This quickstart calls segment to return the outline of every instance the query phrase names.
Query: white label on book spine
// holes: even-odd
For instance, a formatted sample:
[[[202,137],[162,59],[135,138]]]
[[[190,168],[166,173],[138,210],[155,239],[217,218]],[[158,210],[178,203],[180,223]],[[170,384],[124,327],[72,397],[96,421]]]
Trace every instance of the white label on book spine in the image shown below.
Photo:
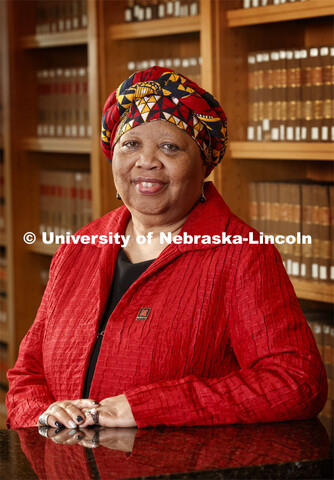
[[[324,141],[328,141],[328,127],[326,126],[322,126],[321,131],[321,140]]]
[[[262,128],[261,126],[257,126],[256,130],[257,134],[257,141],[262,141]]]
[[[286,140],[288,141],[292,141],[294,140],[293,131],[294,131],[293,127],[287,127],[286,132]]]
[[[190,15],[193,16],[198,14],[198,6],[197,2],[193,2],[190,6]]]
[[[287,263],[286,261],[287,264],[286,269],[288,274],[291,275],[292,273],[292,263],[291,259],[287,259]]]
[[[78,29],[79,27],[79,19],[78,17],[74,17],[72,20],[73,26],[74,29]]]
[[[330,266],[330,280],[333,281],[334,279],[334,266]]]
[[[181,12],[180,10],[181,8],[181,4],[180,0],[176,0],[174,4],[174,16],[180,16]]]
[[[49,125],[49,135],[53,137],[54,135],[55,137],[55,126],[53,125]]]
[[[85,135],[85,127],[84,125],[80,125],[79,128],[79,135],[80,137],[84,137]]]
[[[306,264],[302,263],[300,265],[300,276],[302,277],[306,277]]]
[[[311,275],[313,279],[318,279],[319,277],[319,265],[314,263],[313,262],[311,269]]]
[[[261,6],[267,6],[268,4],[268,0],[261,0]]]
[[[300,127],[296,127],[295,130],[295,141],[300,141]]]
[[[319,271],[319,278],[322,280],[327,280],[327,267],[325,266],[320,266]]]
[[[66,30],[71,30],[72,26],[71,25],[71,20],[69,19],[67,19],[65,23],[65,26]]]
[[[147,6],[145,9],[145,18],[147,21],[152,20],[152,8],[151,6]]]
[[[87,136],[90,137],[91,137],[92,132],[92,128],[89,124],[87,127]]]
[[[87,27],[87,15],[82,15],[81,21],[82,25],[82,27],[85,27],[83,28]]]
[[[250,8],[250,4],[251,4],[250,0],[243,0],[243,8]]]
[[[160,18],[164,18],[165,16],[165,5],[163,4],[159,4],[158,9],[158,17]]]
[[[297,262],[292,262],[292,272],[291,274],[295,276],[298,276],[299,274],[299,263]]]
[[[280,125],[280,129],[279,127],[280,133],[280,140],[283,141],[285,140],[285,127],[284,125]]]
[[[71,130],[70,126],[65,126],[65,136],[70,136],[71,134]]]
[[[273,128],[271,132],[272,140],[273,141],[278,141],[279,139],[279,129],[277,128]]]
[[[247,129],[247,140],[252,141],[254,140],[254,127],[250,126]]]
[[[334,141],[334,126],[332,126],[331,129],[331,141]]]
[[[265,118],[267,119],[263,119],[262,126],[263,131],[269,131],[270,125],[269,119]]]
[[[173,3],[172,1],[168,1],[166,7],[166,14],[169,15],[173,15]]]
[[[58,22],[58,29],[59,31],[63,31],[65,27],[64,20],[60,19]]]
[[[259,7],[259,0],[252,0],[252,7],[256,8]]]
[[[311,130],[311,139],[315,141],[319,140],[319,131],[318,127],[312,127]]]
[[[306,127],[302,127],[301,130],[301,139],[302,141],[306,141],[307,137],[307,129]]]
[[[63,136],[63,129],[61,125],[58,125],[56,129],[56,134],[58,137]]]
[[[76,125],[72,125],[71,132],[72,137],[77,137],[78,135],[78,130]]]
[[[132,10],[130,8],[126,8],[128,9],[125,9],[125,17],[124,15],[125,22],[131,22],[132,20]]]

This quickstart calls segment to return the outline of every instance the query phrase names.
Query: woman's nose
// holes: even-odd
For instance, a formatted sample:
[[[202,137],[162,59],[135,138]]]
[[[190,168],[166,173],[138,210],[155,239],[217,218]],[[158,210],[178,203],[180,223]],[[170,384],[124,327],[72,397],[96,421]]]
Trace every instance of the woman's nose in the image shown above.
[[[146,169],[161,168],[162,165],[158,157],[159,152],[156,148],[152,146],[146,147],[144,146],[139,153],[139,156],[136,162],[136,166],[142,168]]]

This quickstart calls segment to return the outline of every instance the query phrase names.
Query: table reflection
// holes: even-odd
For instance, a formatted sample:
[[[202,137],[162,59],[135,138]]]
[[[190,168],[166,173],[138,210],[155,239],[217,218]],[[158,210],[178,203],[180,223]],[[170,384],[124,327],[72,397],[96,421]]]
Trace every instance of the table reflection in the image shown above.
[[[46,438],[38,432],[37,428],[17,430],[21,443],[21,447],[39,479],[66,479],[77,480],[99,478],[103,479],[141,477],[180,472],[194,472],[204,470],[226,469],[294,462],[310,462],[330,458],[330,447],[327,433],[319,420],[315,420],[269,424],[241,425],[212,427],[160,428],[139,430],[135,429],[102,429],[98,432],[93,430],[77,431],[64,430],[57,434],[53,430],[49,430],[48,435],[53,438]]]

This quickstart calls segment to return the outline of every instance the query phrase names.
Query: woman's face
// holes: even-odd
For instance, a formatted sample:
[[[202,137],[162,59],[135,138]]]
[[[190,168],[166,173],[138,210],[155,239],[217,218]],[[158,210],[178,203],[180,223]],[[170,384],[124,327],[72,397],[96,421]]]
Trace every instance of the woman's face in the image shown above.
[[[122,199],[133,215],[137,214],[156,216],[150,219],[158,225],[171,224],[185,217],[200,197],[206,167],[203,163],[200,150],[195,141],[186,133],[179,128],[165,121],[153,121],[136,127],[123,134],[115,146],[112,165],[115,184],[116,188]]]

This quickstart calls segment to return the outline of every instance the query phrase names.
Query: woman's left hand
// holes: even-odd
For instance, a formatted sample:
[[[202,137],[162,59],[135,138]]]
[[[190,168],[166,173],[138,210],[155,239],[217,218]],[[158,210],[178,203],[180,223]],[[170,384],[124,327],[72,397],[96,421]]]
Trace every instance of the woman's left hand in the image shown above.
[[[83,409],[87,420],[78,427],[82,428],[93,425],[96,423],[105,427],[136,427],[136,423],[132,414],[131,408],[124,394],[119,396],[105,398],[100,402],[98,407],[87,409],[89,408]]]

